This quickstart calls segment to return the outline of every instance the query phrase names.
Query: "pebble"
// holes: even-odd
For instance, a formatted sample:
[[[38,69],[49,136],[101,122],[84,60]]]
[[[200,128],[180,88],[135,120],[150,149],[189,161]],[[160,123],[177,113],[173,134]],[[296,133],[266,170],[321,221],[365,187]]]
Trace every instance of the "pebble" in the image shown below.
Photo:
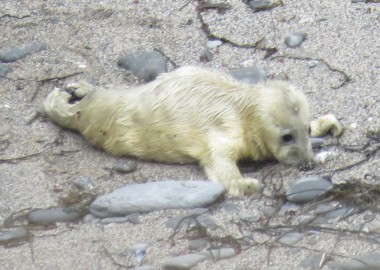
[[[335,209],[327,213],[326,216],[328,218],[334,218],[341,217],[343,218],[352,214],[358,211],[359,209],[352,207],[340,207],[342,208]]]
[[[4,77],[12,70],[10,66],[6,64],[2,63],[0,63],[0,78],[3,77]]]
[[[132,72],[132,74],[141,79],[147,82],[154,80],[159,74],[167,72],[167,59],[160,53],[156,51],[152,51],[150,52],[134,52],[120,57],[118,61],[118,65]]]
[[[222,45],[224,43],[220,40],[211,40],[207,41],[207,48],[212,49],[216,48]]]
[[[136,224],[140,224],[140,219],[139,221],[140,214],[138,213],[133,213],[131,214],[126,216],[127,218],[127,220],[128,222],[136,225]]]
[[[307,62],[309,68],[315,68],[317,65],[318,67],[319,61],[317,60],[311,60]]]
[[[128,219],[127,217],[108,217],[110,218],[105,218],[101,219],[100,224],[107,225],[105,224],[120,223],[125,223],[129,220]]]
[[[249,1],[248,5],[256,12],[268,10],[272,8],[273,6],[271,2],[267,1]]]
[[[267,217],[270,217],[274,216],[275,212],[276,214],[277,209],[274,207],[269,206],[267,207],[263,207],[261,210],[263,214]]]
[[[217,199],[225,192],[225,188],[221,184],[209,181],[159,181],[149,183],[128,185],[117,189],[96,199],[91,205],[90,209],[91,213],[99,217],[109,217],[125,215],[138,212],[149,212],[157,210],[187,208],[203,207],[213,202]]]
[[[80,190],[90,189],[94,188],[95,185],[94,184],[91,180],[91,178],[87,176],[79,176],[77,180],[74,183],[75,187],[79,189]]]
[[[127,161],[120,161],[115,164],[111,169],[112,172],[115,171],[119,173],[123,173],[123,174],[127,173],[131,173],[135,171],[137,168],[137,164],[135,160],[129,160]]]
[[[213,249],[208,251],[195,253],[168,258],[163,264],[163,269],[168,270],[187,270],[199,263],[209,259],[215,261],[223,259],[227,259],[234,256],[236,253],[233,248],[221,248],[219,249]]]
[[[21,59],[32,53],[39,52],[46,49],[46,45],[45,43],[37,42],[31,42],[29,43],[28,43],[12,47],[8,49],[6,49],[0,50],[0,61],[6,63],[13,62],[17,60]]]
[[[287,189],[286,196],[288,201],[296,203],[303,203],[311,201],[321,196],[333,187],[332,183],[319,176],[312,176],[308,177],[304,177],[300,179],[294,184]]]
[[[77,220],[81,218],[81,216],[79,212],[75,209],[65,208],[52,208],[48,209],[44,209],[34,210],[29,213],[28,218],[29,222],[35,224],[41,225],[45,225],[52,224],[58,222],[69,222]]]
[[[204,248],[207,244],[207,240],[205,238],[201,238],[199,239],[195,239],[190,241],[189,244],[189,249],[192,250],[198,250]]]
[[[302,238],[302,234],[301,234],[297,232],[290,232],[285,234],[277,241],[280,243],[286,245],[293,245],[300,241]]]
[[[288,47],[293,48],[298,47],[306,38],[306,33],[300,32],[294,32],[285,38],[285,43]]]
[[[239,216],[241,220],[249,223],[252,223],[257,221],[260,220],[260,213],[256,212],[252,213],[244,212],[244,211],[240,213]]]
[[[262,81],[265,81],[267,77],[267,73],[266,72],[263,68],[255,67],[243,67],[245,68],[240,68],[231,70],[230,73],[234,78],[244,83],[251,84],[256,84]]]
[[[30,235],[28,230],[22,227],[19,228],[6,230],[7,231],[0,231],[0,245],[5,245],[14,244],[19,242],[23,242],[29,239]]]
[[[376,270],[380,270],[380,253],[369,253],[371,254],[366,254],[359,256],[354,257],[350,259],[335,261],[334,262],[335,266],[343,270],[369,270],[367,269]]]
[[[321,138],[310,138],[311,144],[313,148],[317,148],[322,146],[325,142],[325,140]]]

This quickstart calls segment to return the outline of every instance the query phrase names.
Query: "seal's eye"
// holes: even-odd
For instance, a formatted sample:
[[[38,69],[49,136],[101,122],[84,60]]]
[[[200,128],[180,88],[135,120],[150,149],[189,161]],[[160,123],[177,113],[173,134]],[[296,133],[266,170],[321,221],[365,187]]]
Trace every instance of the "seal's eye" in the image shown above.
[[[293,143],[294,141],[294,139],[293,135],[289,134],[286,134],[281,137],[283,143],[288,144]]]

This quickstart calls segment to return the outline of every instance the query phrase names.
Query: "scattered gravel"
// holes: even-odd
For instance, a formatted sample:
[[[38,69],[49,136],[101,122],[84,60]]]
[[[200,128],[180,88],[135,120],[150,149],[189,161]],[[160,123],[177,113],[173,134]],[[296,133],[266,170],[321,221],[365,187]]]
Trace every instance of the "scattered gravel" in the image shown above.
[[[306,33],[298,32],[294,32],[285,38],[285,43],[288,47],[293,48],[300,46],[302,42],[306,40],[307,35]]]

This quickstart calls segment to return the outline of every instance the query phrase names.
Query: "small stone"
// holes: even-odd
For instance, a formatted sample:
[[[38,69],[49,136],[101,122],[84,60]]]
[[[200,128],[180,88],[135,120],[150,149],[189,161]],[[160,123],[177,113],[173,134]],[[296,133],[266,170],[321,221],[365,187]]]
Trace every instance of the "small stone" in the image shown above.
[[[215,261],[223,259],[227,259],[233,257],[235,254],[236,256],[236,251],[232,248],[222,248],[218,249],[212,249],[208,251],[210,254],[211,255],[211,259]],[[207,254],[207,252],[204,253]]]
[[[79,176],[77,180],[74,183],[75,187],[79,189],[80,190],[90,189],[94,188],[94,184],[91,180],[90,177],[86,176]]]
[[[204,248],[207,244],[207,240],[205,238],[201,238],[199,239],[195,239],[190,241],[189,244],[189,249],[192,250],[198,250]]]
[[[212,49],[216,48],[222,45],[224,43],[220,40],[211,40],[207,41],[207,48]]]
[[[282,236],[278,241],[280,243],[286,245],[293,245],[298,242],[302,239],[302,234],[301,234],[297,232],[289,232]]]
[[[190,211],[190,215],[201,215],[207,212],[208,210],[207,208],[197,207],[199,208],[195,208]]]
[[[127,161],[120,161],[115,164],[111,169],[111,171],[115,171],[121,173],[131,173],[135,171],[137,167],[137,164],[135,160],[131,160]]]
[[[32,53],[39,52],[46,49],[46,45],[45,43],[35,42],[31,42],[29,43],[28,43],[12,47],[8,49],[6,49],[0,50],[0,61],[6,63],[13,62],[17,60],[21,59]]]
[[[160,181],[147,183],[127,185],[117,189],[96,199],[91,205],[90,212],[99,217],[104,217],[121,216],[139,212],[137,213],[149,212],[157,210],[189,208],[202,207],[206,206],[218,199],[226,190],[221,184],[209,181]]]
[[[134,213],[126,216],[128,222],[129,222],[133,224],[138,224],[140,223],[139,216],[140,218],[140,214],[138,213]]]
[[[222,209],[228,212],[233,212],[238,211],[238,209],[235,203],[227,201],[228,202],[222,202],[219,206],[218,208]]]
[[[287,200],[291,202],[298,203],[303,203],[308,202],[314,200],[318,198],[324,194],[333,187],[332,183],[319,176],[309,176],[311,177],[306,177],[299,179],[296,183],[289,187],[286,193]]]
[[[4,231],[0,231],[0,245],[7,245],[14,244],[26,241],[28,240],[30,236],[28,230],[22,227],[21,228],[13,229],[9,229]]]
[[[260,213],[256,212],[252,213],[245,212],[241,212],[239,215],[240,219],[245,222],[252,223],[257,221],[260,220]]]
[[[268,10],[272,8],[273,8],[273,6],[271,2],[267,1],[249,1],[249,3],[248,3],[251,8],[254,9],[255,12],[258,12]]]
[[[310,138],[311,143],[312,147],[313,148],[317,148],[322,146],[325,142],[325,140],[321,138]]]
[[[268,206],[269,207],[263,207],[261,210],[263,214],[267,217],[273,217],[277,210],[276,209],[276,208]]]
[[[288,47],[293,48],[297,47],[305,40],[307,36],[306,33],[298,32],[294,32],[285,38],[285,43]]]
[[[149,52],[136,52],[128,54],[119,58],[118,65],[126,69],[131,71],[133,75],[147,82],[154,80],[159,74],[167,72],[167,61],[165,57],[160,53],[156,51]]]
[[[266,72],[263,68],[253,67],[243,67],[245,68],[240,68],[231,70],[230,73],[235,79],[244,83],[251,84],[256,84],[262,81],[265,81],[267,77],[267,73]]]
[[[0,63],[0,78],[3,77],[4,77],[12,70],[10,66],[6,64]]]
[[[91,214],[86,214],[88,215],[84,216],[83,221],[83,223],[87,223],[94,224],[100,223],[101,219],[98,218]]]
[[[30,212],[28,216],[29,222],[34,223],[32,224],[45,225],[52,224],[58,222],[69,222],[77,220],[81,218],[81,216],[78,210],[71,208],[51,208],[49,209],[44,209],[34,210]]]

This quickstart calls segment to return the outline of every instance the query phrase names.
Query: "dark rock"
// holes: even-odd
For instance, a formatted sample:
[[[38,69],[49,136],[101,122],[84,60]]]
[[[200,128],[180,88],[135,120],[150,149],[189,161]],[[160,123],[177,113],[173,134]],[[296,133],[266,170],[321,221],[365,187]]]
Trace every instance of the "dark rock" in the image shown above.
[[[0,231],[0,245],[8,245],[15,244],[26,241],[28,240],[30,236],[28,230],[22,227],[21,228],[13,229],[9,229],[4,231]]]
[[[46,45],[45,43],[35,42],[31,42],[29,43],[20,45],[12,47],[8,49],[6,49],[0,50],[0,61],[6,63],[13,62],[17,60],[21,59],[32,53],[39,52],[46,49]]]
[[[303,203],[311,201],[321,196],[333,187],[332,183],[319,176],[312,176],[310,177],[306,177],[299,179],[296,183],[289,187],[286,193],[287,200],[291,202],[298,203]]]

